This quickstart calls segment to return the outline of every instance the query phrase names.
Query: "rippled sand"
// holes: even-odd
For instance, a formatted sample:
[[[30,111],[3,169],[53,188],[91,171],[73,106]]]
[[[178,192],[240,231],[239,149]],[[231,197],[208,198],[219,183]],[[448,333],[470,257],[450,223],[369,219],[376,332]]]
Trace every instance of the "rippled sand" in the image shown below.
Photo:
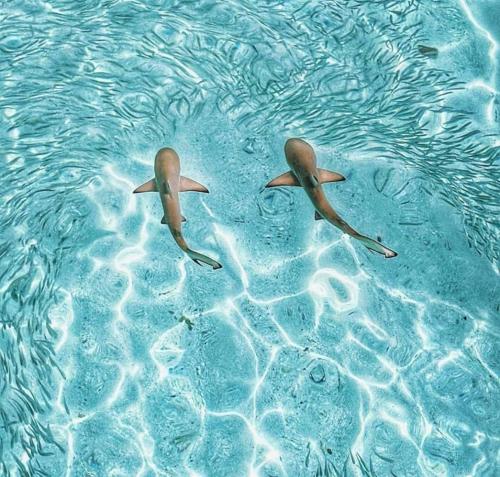
[[[57,476],[301,477],[312,476],[495,476],[498,471],[499,331],[498,325],[499,193],[499,79],[500,11],[495,1],[245,1],[36,1],[0,1],[0,187],[0,475]],[[354,227],[399,251],[397,259],[383,260],[323,221],[317,221],[306,195],[297,188],[263,189],[263,185],[286,169],[282,148],[286,137],[301,136],[316,146],[319,166],[341,172],[348,180],[324,186],[333,205]],[[179,251],[165,226],[156,194],[131,195],[134,188],[151,177],[154,153],[161,146],[174,146],[182,159],[182,173],[207,185],[212,194],[181,194],[187,243],[216,257],[225,267],[217,272],[197,266]]]

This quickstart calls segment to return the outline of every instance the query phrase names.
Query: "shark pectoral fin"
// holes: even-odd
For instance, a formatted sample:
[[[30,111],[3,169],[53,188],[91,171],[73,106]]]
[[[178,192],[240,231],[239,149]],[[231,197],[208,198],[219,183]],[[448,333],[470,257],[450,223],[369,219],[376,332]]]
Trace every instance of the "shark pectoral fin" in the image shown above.
[[[210,192],[209,191],[205,186],[189,178],[182,176],[180,176],[180,192],[191,191],[206,193]]]
[[[316,210],[315,213],[314,217],[316,221],[317,220],[322,220],[323,218],[320,213]]]
[[[288,186],[301,186],[301,185],[296,176],[291,170],[287,172],[282,174],[278,176],[269,182],[265,187],[267,188],[271,187]]]
[[[133,193],[155,192],[157,192],[158,191],[155,178],[154,178],[150,180],[141,185],[134,190]]]
[[[331,171],[324,169],[318,169],[319,175],[319,179],[322,184],[325,183],[343,181],[345,180],[345,177],[337,172]]]

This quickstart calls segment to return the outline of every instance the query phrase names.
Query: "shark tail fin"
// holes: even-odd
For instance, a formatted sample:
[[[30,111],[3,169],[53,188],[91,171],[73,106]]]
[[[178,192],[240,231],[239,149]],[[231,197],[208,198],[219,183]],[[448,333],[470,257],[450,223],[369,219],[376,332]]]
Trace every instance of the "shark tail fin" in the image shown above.
[[[201,266],[203,262],[204,263],[212,267],[214,270],[222,268],[222,265],[218,262],[205,255],[190,249],[189,248],[186,252],[191,259],[196,263]]]
[[[398,254],[394,251],[386,247],[377,241],[365,236],[360,235],[353,237],[360,241],[370,250],[376,252],[385,256],[385,258],[392,258],[397,256]]]

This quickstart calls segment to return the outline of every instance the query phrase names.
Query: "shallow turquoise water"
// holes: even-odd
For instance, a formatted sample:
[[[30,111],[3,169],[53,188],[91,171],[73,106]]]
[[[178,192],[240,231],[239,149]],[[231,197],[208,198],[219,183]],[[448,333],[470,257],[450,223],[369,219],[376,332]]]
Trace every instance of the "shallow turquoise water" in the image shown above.
[[[497,1],[202,1],[12,1],[0,1],[0,182],[2,193],[0,221],[0,475],[283,477],[347,475],[394,476],[498,476],[500,332],[498,325],[499,193],[499,101],[500,10]],[[372,254],[327,224],[315,221],[312,207],[301,189],[263,189],[264,184],[286,169],[282,148],[287,136],[301,136],[316,147],[319,166],[342,172],[348,180],[324,186],[332,203],[353,226],[400,252],[391,261]],[[223,262],[223,270],[199,268],[179,251],[161,220],[160,200],[152,194],[132,196],[132,189],[152,176],[153,154],[162,146],[174,146],[181,157],[183,173],[209,186],[211,195],[182,194],[186,241]],[[420,55],[418,44],[439,48],[437,58]]]

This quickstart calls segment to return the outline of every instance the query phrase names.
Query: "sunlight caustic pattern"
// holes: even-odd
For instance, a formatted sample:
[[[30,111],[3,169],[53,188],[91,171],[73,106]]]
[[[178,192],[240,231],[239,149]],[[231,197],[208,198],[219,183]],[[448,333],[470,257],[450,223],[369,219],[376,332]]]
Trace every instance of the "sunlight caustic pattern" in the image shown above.
[[[209,212],[215,223],[207,233],[225,254],[225,269],[232,270],[234,290],[203,297],[203,308],[175,315],[177,323],[162,329],[161,320],[153,325],[159,332],[143,335],[140,347],[150,349],[147,354],[135,351],[133,327],[151,327],[149,311],[133,312],[140,298],[132,290],[142,289],[141,259],[155,252],[149,242],[168,236],[158,224],[158,213],[151,213],[141,197],[126,195],[121,184],[131,182],[129,177],[110,170],[106,187],[109,194],[123,197],[121,217],[117,223],[107,212],[99,217],[100,224],[111,223],[119,235],[120,225],[138,213],[144,225],[126,239],[124,246],[98,266],[126,280],[114,298],[114,317],[93,334],[101,337],[106,327],[113,342],[120,343],[119,359],[106,362],[118,368],[113,383],[85,419],[92,419],[105,412],[117,428],[126,430],[136,444],[126,452],[136,465],[128,470],[105,454],[95,461],[74,459],[71,468],[76,475],[93,470],[97,475],[111,473],[124,476],[132,468],[135,475],[293,475],[311,475],[321,469],[341,469],[347,459],[350,470],[367,468],[368,473],[404,475],[431,475],[453,473],[456,465],[465,466],[460,471],[488,475],[489,448],[495,448],[496,437],[477,427],[477,417],[488,411],[480,397],[490,386],[481,377],[492,374],[477,345],[478,335],[497,336],[479,312],[425,292],[393,287],[376,272],[377,260],[372,260],[373,269],[367,271],[364,255],[346,236],[321,245],[314,233],[304,251],[293,258],[309,263],[309,273],[292,292],[276,294],[252,286],[253,277],[269,275],[265,269],[254,270],[245,245],[221,225],[215,211]],[[191,276],[202,274],[202,281],[217,281],[211,271],[203,271],[182,257],[171,278],[151,286],[145,308],[182,303],[195,289]],[[445,389],[457,379],[471,389],[462,404],[471,410],[449,416],[452,397]],[[329,232],[327,224],[316,224],[316,234]],[[276,274],[290,266],[288,261],[272,268]],[[378,307],[363,302],[368,299],[379,301]],[[471,459],[467,468],[458,457]],[[96,191],[89,196],[95,199],[102,195]],[[84,431],[76,430],[77,441]],[[422,379],[429,383],[422,390]]]
[[[498,33],[489,21],[496,11],[490,1],[347,0],[342,2],[172,0],[0,1],[0,190],[0,474],[7,476],[100,476],[297,477],[342,475],[377,476],[494,476],[498,468],[499,424],[495,404],[499,397],[498,261],[499,255]],[[344,173],[346,182],[324,186],[333,205],[355,228],[392,246],[400,255],[392,261],[374,255],[315,216],[306,196],[296,188],[262,189],[269,180],[285,170],[282,146],[289,136],[303,136],[315,146],[320,166]],[[133,188],[151,178],[154,153],[162,146],[174,146],[180,155],[183,173],[209,186],[210,195],[181,194],[185,236],[191,246],[211,253],[225,266],[217,272],[198,267],[178,250],[161,220],[161,207],[155,194],[132,195]],[[428,55],[422,45],[438,49]]]

